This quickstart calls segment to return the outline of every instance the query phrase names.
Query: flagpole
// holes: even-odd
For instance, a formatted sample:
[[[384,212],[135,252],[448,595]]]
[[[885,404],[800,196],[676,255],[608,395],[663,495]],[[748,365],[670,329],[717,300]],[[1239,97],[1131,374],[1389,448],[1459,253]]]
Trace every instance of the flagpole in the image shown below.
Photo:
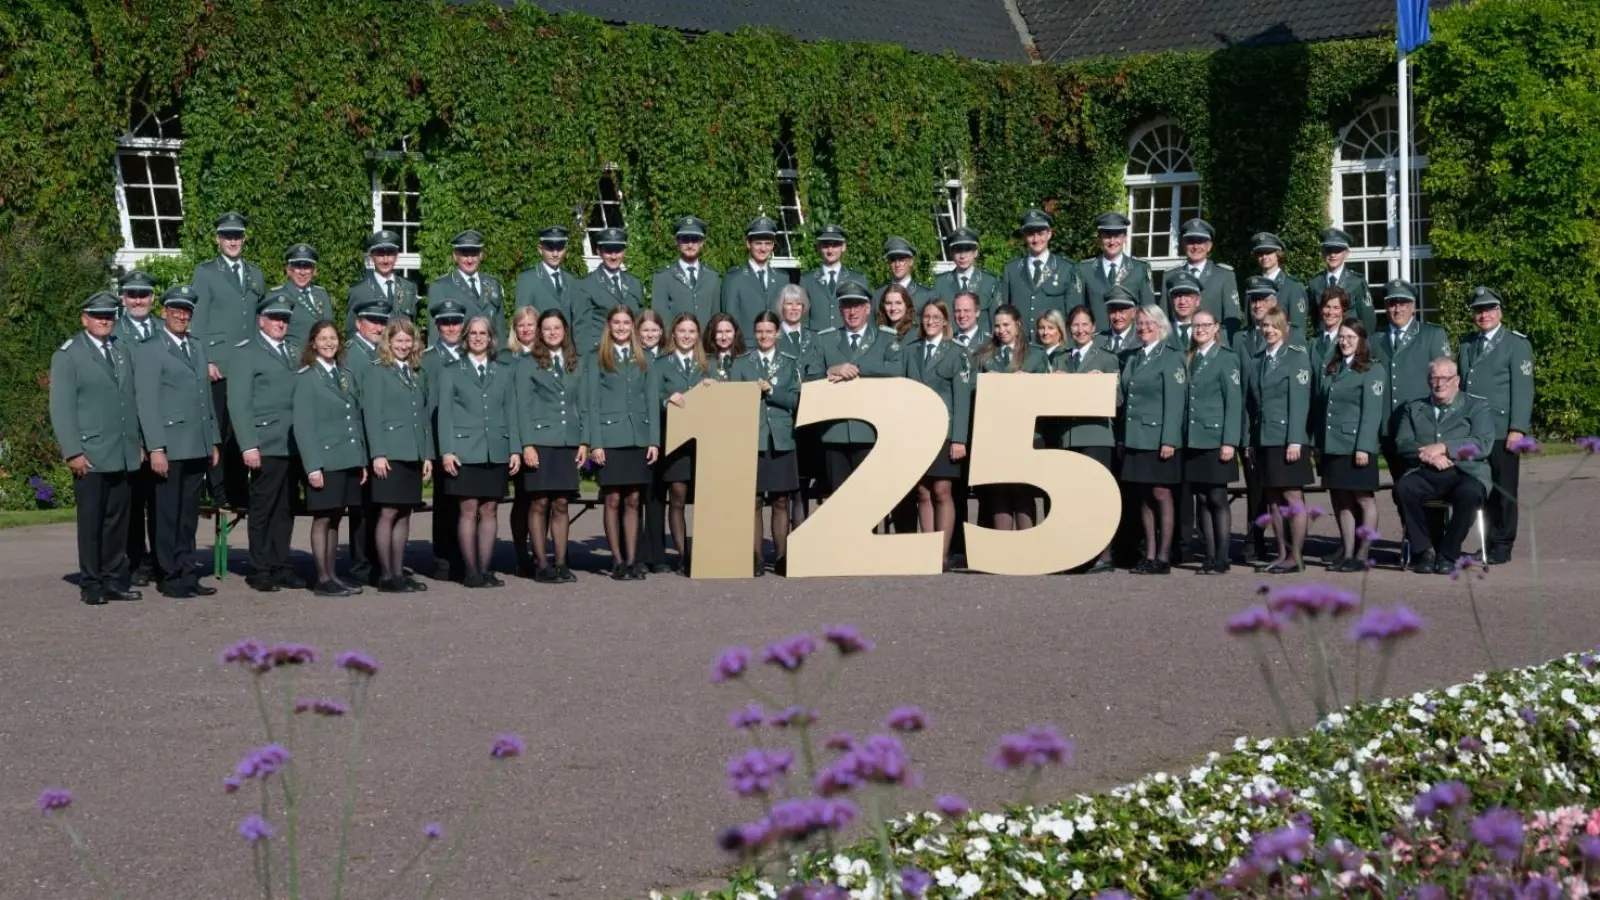
[[[1398,277],[1409,282],[1413,276],[1411,262],[1411,151],[1410,90],[1406,49],[1400,48],[1399,54],[1397,79],[1398,83],[1399,131],[1399,201],[1400,251],[1401,271]]]

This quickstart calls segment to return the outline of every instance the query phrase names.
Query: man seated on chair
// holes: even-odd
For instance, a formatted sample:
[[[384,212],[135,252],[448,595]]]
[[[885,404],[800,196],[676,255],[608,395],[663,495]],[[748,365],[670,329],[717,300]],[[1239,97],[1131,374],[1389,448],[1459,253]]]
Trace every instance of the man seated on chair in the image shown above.
[[[1408,402],[1397,419],[1396,449],[1412,466],[1394,485],[1393,493],[1402,515],[1405,533],[1412,553],[1412,572],[1448,574],[1453,570],[1466,536],[1492,488],[1488,458],[1495,436],[1495,413],[1486,400],[1461,391],[1457,364],[1447,356],[1434,359],[1429,368],[1429,398]],[[1423,507],[1430,500],[1450,503],[1450,519],[1436,553]]]

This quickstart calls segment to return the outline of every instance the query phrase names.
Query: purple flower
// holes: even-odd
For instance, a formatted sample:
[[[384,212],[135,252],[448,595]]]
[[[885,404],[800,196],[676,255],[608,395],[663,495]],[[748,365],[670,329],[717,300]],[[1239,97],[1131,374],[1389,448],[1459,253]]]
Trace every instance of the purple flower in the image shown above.
[[[1468,735],[1462,738],[1457,743],[1458,749],[1470,752],[1477,752],[1482,751],[1485,747],[1484,742],[1476,737]]]
[[[1447,781],[1434,786],[1429,790],[1417,796],[1414,802],[1414,811],[1419,818],[1429,818],[1441,810],[1452,809],[1465,806],[1470,802],[1471,796],[1470,790],[1460,781]]]
[[[753,729],[758,727],[765,721],[765,715],[760,705],[755,702],[751,702],[731,713],[728,720],[731,727],[741,730]]]
[[[929,874],[919,869],[912,867],[906,867],[901,870],[900,879],[901,889],[906,896],[912,898],[922,898],[928,889],[932,886],[933,880]]]
[[[1577,445],[1580,450],[1590,453],[1595,453],[1600,452],[1600,436],[1587,436],[1578,438]]]
[[[267,650],[266,645],[255,639],[247,639],[235,643],[224,649],[219,655],[219,662],[225,665],[237,663],[248,669],[252,669],[258,672],[267,671],[262,666]]]
[[[1381,533],[1374,527],[1364,524],[1357,527],[1355,531],[1355,535],[1358,540],[1372,543],[1381,539]]]
[[[1525,723],[1531,726],[1537,724],[1537,717],[1533,709],[1526,707],[1519,709],[1518,713]]]
[[[422,825],[422,832],[427,839],[432,840],[439,840],[442,836],[442,828],[440,824],[435,822],[429,822]]]
[[[800,634],[781,639],[768,645],[763,652],[762,661],[766,663],[776,665],[790,672],[799,670],[807,657],[820,649],[817,640],[810,634]]]
[[[1507,449],[1514,454],[1542,454],[1542,448],[1538,441],[1528,435],[1524,435],[1511,441]]]
[[[1510,863],[1515,861],[1521,853],[1524,837],[1524,826],[1521,816],[1514,810],[1501,807],[1489,810],[1474,819],[1470,828],[1473,839],[1488,849],[1503,862]]]
[[[1316,506],[1307,506],[1305,509],[1306,516],[1313,521],[1317,520],[1327,515],[1326,509]]]
[[[791,885],[779,894],[777,900],[849,900],[850,894],[846,889],[818,880],[799,884]]]
[[[1412,900],[1449,900],[1450,895],[1444,887],[1431,883],[1425,883],[1416,886],[1410,896]]]
[[[823,745],[827,749],[840,752],[852,750],[858,745],[851,733],[841,732],[830,735],[826,738]]]
[[[915,784],[917,780],[911,770],[912,758],[897,738],[887,735],[873,735],[838,756],[816,776],[815,787],[818,795],[830,797],[867,783],[892,785]]]
[[[1098,892],[1092,896],[1091,900],[1133,900],[1132,896],[1126,892],[1121,890],[1108,890],[1110,891]]]
[[[51,787],[43,790],[36,801],[36,808],[43,814],[48,814],[54,810],[63,809],[70,805],[72,801],[72,795],[68,789]]]
[[[775,727],[798,727],[807,726],[817,721],[817,715],[815,711],[799,705],[790,707],[775,715],[769,720],[769,724]]]
[[[55,500],[55,490],[53,486],[45,482],[37,476],[30,479],[30,484],[35,488],[35,498],[37,502],[44,504],[52,504]]]
[[[491,757],[495,759],[503,759],[520,757],[525,751],[524,741],[517,735],[513,733],[506,733],[497,736],[493,739],[490,752]]]
[[[739,677],[747,670],[752,654],[748,647],[736,646],[721,650],[714,659],[711,668],[711,682],[720,683]]]
[[[1273,831],[1256,835],[1252,841],[1250,860],[1262,871],[1272,872],[1281,864],[1298,865],[1311,853],[1313,837],[1309,829],[1298,825],[1292,825]]]
[[[1531,874],[1526,881],[1515,893],[1516,900],[1565,900],[1567,894],[1560,881],[1548,875],[1538,874]]]
[[[728,828],[718,836],[718,845],[726,852],[747,856],[755,854],[769,842],[772,835],[770,826],[765,819],[755,822],[742,824]]]
[[[1268,596],[1267,607],[1272,611],[1281,615],[1293,615],[1301,613],[1313,617],[1323,614],[1338,616],[1355,610],[1360,602],[1355,594],[1326,585],[1314,584],[1295,585],[1274,590]]]
[[[1481,449],[1475,444],[1469,442],[1463,444],[1458,447],[1455,453],[1456,460],[1464,462],[1476,460],[1482,453]]]
[[[224,793],[231,794],[235,793],[242,787],[244,779],[236,775],[231,775],[223,778],[223,787]]]
[[[1272,524],[1272,517],[1270,513],[1262,513],[1256,517],[1253,521],[1256,528],[1263,529]]]
[[[940,813],[951,818],[958,818],[967,815],[970,811],[970,807],[966,800],[958,795],[950,794],[943,794],[936,797],[934,801],[934,807]]]
[[[1600,837],[1585,837],[1578,841],[1578,848],[1584,860],[1590,863],[1600,863]]]
[[[264,779],[281,770],[290,760],[290,753],[280,745],[272,744],[253,749],[245,754],[236,766],[235,775],[242,780],[252,778],[260,778]]]
[[[369,676],[375,676],[381,668],[375,660],[360,650],[351,650],[339,653],[335,660],[336,667]]]
[[[853,626],[847,625],[835,625],[826,627],[823,631],[824,639],[833,645],[841,656],[848,656],[856,653],[869,651],[875,648],[875,644],[861,635],[859,631]]]
[[[1274,634],[1280,633],[1283,622],[1265,607],[1256,606],[1230,617],[1225,627],[1228,634],[1237,636],[1265,631]]]
[[[1349,636],[1352,641],[1369,641],[1383,645],[1387,645],[1399,639],[1413,636],[1421,630],[1424,623],[1421,617],[1407,607],[1402,605],[1393,610],[1369,609],[1350,630]]]
[[[793,753],[785,749],[751,749],[731,758],[727,766],[727,785],[730,791],[738,796],[747,798],[768,795],[791,769],[794,761]]]
[[[315,662],[317,655],[315,648],[305,644],[273,644],[265,650],[265,659],[273,667],[292,665],[310,664]]]
[[[823,831],[842,831],[860,814],[860,810],[855,804],[845,800],[814,798],[801,798],[781,801],[773,805],[767,818],[773,833],[793,841],[802,841],[814,834]]]
[[[1048,765],[1071,765],[1075,745],[1053,727],[1048,726],[1030,726],[1026,731],[1004,735],[990,758],[991,765],[1003,772],[1027,766],[1042,767]]]
[[[297,714],[307,712],[311,712],[317,715],[331,717],[342,716],[348,714],[348,708],[343,704],[335,700],[324,698],[319,699],[304,698],[297,700],[293,710]]]
[[[883,726],[891,730],[904,733],[912,733],[924,730],[928,727],[927,718],[924,712],[918,706],[901,706],[891,711],[883,722]]]
[[[275,835],[275,829],[258,814],[253,814],[243,819],[238,828],[239,834],[248,842],[252,844],[269,839]]]

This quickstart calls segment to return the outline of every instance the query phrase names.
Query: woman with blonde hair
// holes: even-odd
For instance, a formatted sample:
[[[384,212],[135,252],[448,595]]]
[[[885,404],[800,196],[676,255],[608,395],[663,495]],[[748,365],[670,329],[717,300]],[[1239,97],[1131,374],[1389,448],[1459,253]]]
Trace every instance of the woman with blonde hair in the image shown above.
[[[491,571],[492,555],[497,533],[497,508],[508,487],[509,479],[520,471],[521,456],[510,444],[517,417],[513,367],[496,359],[496,340],[487,317],[476,316],[467,323],[463,344],[465,351],[457,362],[444,368],[438,402],[438,438],[445,474],[440,480],[442,491],[459,499],[458,539],[464,567],[463,585],[470,588],[501,587],[504,583]]]
[[[649,366],[638,338],[633,309],[620,304],[609,310],[594,358],[586,361],[582,404],[584,412],[579,455],[599,466],[597,476],[604,508],[604,530],[614,563],[610,575],[614,580],[642,580],[647,576],[637,557],[642,488],[650,483],[659,448],[656,426],[658,404],[648,395]]]
[[[426,591],[428,586],[404,574],[404,552],[408,542],[411,512],[422,505],[422,485],[432,477],[432,462],[436,453],[428,385],[421,366],[422,348],[416,327],[408,318],[393,317],[380,339],[377,364],[367,368],[360,378],[363,420],[370,460],[369,494],[372,504],[379,509],[373,537],[380,572],[379,593]]]
[[[512,480],[513,501],[510,519],[510,524],[516,562],[515,570],[518,577],[533,578],[537,573],[529,558],[529,533],[528,529],[530,497],[523,487],[523,478]],[[513,315],[506,346],[499,355],[501,361],[516,369],[520,361],[529,356],[539,341],[539,313],[533,306],[517,307]]]

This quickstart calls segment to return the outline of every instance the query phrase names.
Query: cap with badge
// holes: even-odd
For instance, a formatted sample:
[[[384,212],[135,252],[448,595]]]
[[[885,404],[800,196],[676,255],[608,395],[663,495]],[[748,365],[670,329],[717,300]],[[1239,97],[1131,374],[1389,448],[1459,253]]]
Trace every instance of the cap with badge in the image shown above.
[[[138,295],[153,294],[155,283],[151,275],[141,271],[135,270],[125,275],[120,284],[121,293]]]
[[[1469,305],[1472,310],[1498,307],[1502,306],[1502,300],[1496,292],[1485,286],[1474,286],[1469,299]]]
[[[465,307],[458,301],[452,298],[444,298],[429,305],[428,312],[431,319],[436,323],[442,324],[456,322],[464,322],[466,317]]]
[[[979,245],[979,234],[971,228],[961,227],[952,232],[946,242],[947,248],[952,251],[958,251],[976,249]]]
[[[1213,227],[1203,219],[1196,217],[1185,221],[1181,228],[1181,236],[1184,241],[1203,241],[1207,242],[1214,241],[1215,231]]]
[[[222,214],[215,221],[215,232],[220,235],[227,236],[235,235],[242,237],[246,230],[248,219],[243,213],[230,211]]]
[[[680,218],[674,224],[674,238],[680,242],[690,242],[703,241],[706,236],[706,226],[703,220],[691,215]]]
[[[1202,287],[1198,280],[1187,271],[1179,270],[1168,275],[1165,280],[1165,286],[1168,296],[1172,297],[1182,294],[1188,294],[1197,295],[1202,293]]]
[[[1132,225],[1129,218],[1120,212],[1114,211],[1109,211],[1096,216],[1093,223],[1098,232],[1105,233],[1126,233]]]
[[[91,317],[104,319],[116,317],[120,308],[120,299],[115,295],[106,291],[100,291],[89,296],[81,305],[81,312]]]
[[[182,309],[192,312],[196,305],[197,296],[192,287],[186,284],[179,284],[168,288],[161,296],[161,301],[164,308],[169,309]]]
[[[752,240],[775,239],[777,231],[777,227],[774,221],[769,217],[763,215],[755,218],[749,222],[745,231],[745,239]]]
[[[619,227],[606,227],[597,232],[594,238],[594,246],[598,249],[622,250],[627,247],[628,240],[626,230]]]
[[[563,248],[568,243],[570,232],[568,228],[559,225],[544,228],[538,232],[539,244],[553,248]]]
[[[315,248],[304,242],[290,245],[285,252],[285,261],[287,266],[295,266],[300,265],[313,266],[317,264],[319,257]]]
[[[368,253],[398,252],[401,245],[401,239],[399,234],[392,230],[384,229],[369,235],[363,242],[363,250]]]
[[[866,285],[857,279],[853,278],[845,278],[838,283],[835,289],[836,302],[841,305],[852,303],[870,303],[870,294]]]
[[[1282,254],[1286,252],[1286,248],[1281,239],[1275,234],[1268,232],[1258,232],[1252,236],[1252,253],[1257,254],[1273,252]]]
[[[258,316],[275,319],[290,320],[293,316],[293,309],[285,292],[276,291],[266,295],[257,305],[256,310]]]
[[[845,230],[837,224],[830,223],[822,226],[816,233],[815,240],[816,244],[845,243],[847,239]]]
[[[1053,217],[1042,209],[1029,209],[1021,216],[1019,228],[1022,234],[1038,231],[1053,230]]]
[[[1338,228],[1328,228],[1319,232],[1318,236],[1321,249],[1324,253],[1340,252],[1348,250],[1352,243],[1352,239],[1348,233]]]
[[[1137,297],[1129,288],[1119,283],[1110,287],[1105,294],[1104,303],[1106,309],[1130,309],[1137,307]]]
[[[452,249],[457,252],[470,253],[481,251],[484,245],[482,234],[474,230],[468,229],[457,233],[451,240]]]
[[[1393,305],[1399,303],[1416,303],[1417,297],[1413,285],[1402,279],[1392,279],[1383,286],[1385,293],[1385,305]]]
[[[1277,286],[1273,280],[1261,275],[1254,275],[1246,279],[1244,292],[1247,299],[1270,296],[1276,297],[1278,290]]]
[[[892,236],[885,241],[884,248],[884,258],[889,259],[915,257],[917,252],[907,239],[897,236]]]
[[[376,322],[387,323],[392,315],[392,305],[386,298],[367,299],[353,307],[352,313],[358,318]]]

